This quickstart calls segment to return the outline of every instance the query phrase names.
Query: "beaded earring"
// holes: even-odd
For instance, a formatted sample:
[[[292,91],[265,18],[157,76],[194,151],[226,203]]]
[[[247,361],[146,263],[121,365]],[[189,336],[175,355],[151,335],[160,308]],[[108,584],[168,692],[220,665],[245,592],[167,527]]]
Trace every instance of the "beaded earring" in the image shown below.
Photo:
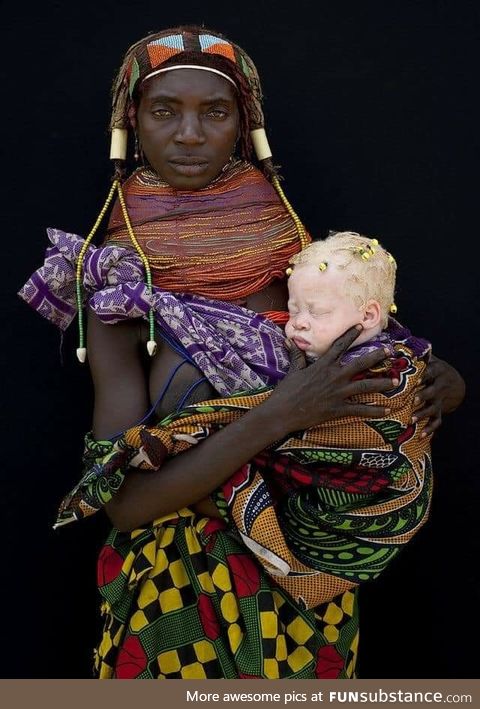
[[[140,151],[138,134],[135,130],[134,140],[135,140],[134,154],[134,158],[137,164],[140,158]]]

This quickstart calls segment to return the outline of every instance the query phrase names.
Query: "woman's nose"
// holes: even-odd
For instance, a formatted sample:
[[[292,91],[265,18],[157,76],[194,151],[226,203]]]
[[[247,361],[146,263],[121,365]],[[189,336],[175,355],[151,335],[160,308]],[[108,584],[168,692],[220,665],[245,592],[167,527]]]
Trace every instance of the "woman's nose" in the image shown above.
[[[205,142],[205,136],[200,119],[197,115],[189,114],[185,114],[181,119],[175,134],[175,142],[190,145],[201,144]]]

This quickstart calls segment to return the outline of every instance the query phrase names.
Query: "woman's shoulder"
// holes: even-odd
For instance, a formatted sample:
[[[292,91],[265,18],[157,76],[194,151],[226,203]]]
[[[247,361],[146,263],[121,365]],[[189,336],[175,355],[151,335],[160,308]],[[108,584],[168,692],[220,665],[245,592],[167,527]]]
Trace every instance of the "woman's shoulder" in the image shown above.
[[[30,277],[18,292],[19,297],[44,317],[63,330],[67,328],[77,313],[79,296],[82,303],[87,299],[94,298],[99,309],[103,310],[108,302],[115,303],[119,300],[112,297],[112,289],[121,291],[125,284],[139,284],[144,287],[143,264],[137,253],[131,249],[112,243],[97,247],[78,235],[55,228],[47,228],[47,234],[50,244],[46,250],[43,263]]]

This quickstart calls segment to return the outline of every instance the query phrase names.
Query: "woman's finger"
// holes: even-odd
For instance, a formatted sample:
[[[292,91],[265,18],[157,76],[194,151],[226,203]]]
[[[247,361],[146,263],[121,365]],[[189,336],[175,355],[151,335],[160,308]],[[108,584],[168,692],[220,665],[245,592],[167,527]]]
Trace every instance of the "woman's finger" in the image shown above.
[[[429,402],[434,400],[436,395],[436,389],[435,384],[428,385],[430,386],[425,386],[417,391],[415,396],[414,403],[417,406],[423,403]]]
[[[285,345],[288,351],[290,363],[288,373],[290,373],[304,369],[306,366],[306,357],[303,351],[298,348],[294,342],[288,339],[285,341]]]
[[[425,384],[434,382],[438,375],[441,367],[438,366],[438,361],[433,360],[430,361],[425,370],[424,374],[422,378],[422,383]]]
[[[342,368],[346,376],[350,379],[357,374],[365,371],[373,367],[383,361],[389,356],[389,351],[379,348],[355,360]]]
[[[364,379],[350,382],[342,391],[345,395],[345,398],[363,394],[383,393],[393,389],[399,381],[388,378],[372,378],[370,379]]]
[[[420,437],[425,437],[434,433],[441,426],[442,422],[442,417],[440,413],[437,417],[431,418],[423,431]]]
[[[329,363],[339,360],[352,344],[359,335],[362,329],[361,323],[349,328],[349,329],[334,341],[326,353],[316,361],[321,361]]]
[[[353,416],[365,418],[381,418],[386,416],[390,413],[390,409],[387,407],[377,406],[362,404],[351,403],[346,405],[339,415],[340,416]]]
[[[427,418],[437,418],[440,414],[440,410],[435,404],[431,404],[415,411],[412,417],[412,422],[414,423],[420,420]]]

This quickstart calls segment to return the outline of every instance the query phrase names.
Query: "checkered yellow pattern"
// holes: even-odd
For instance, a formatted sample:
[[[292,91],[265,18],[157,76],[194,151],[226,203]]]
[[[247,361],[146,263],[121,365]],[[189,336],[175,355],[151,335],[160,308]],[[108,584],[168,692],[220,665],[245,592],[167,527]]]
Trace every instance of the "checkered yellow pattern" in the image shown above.
[[[185,509],[178,517],[171,515],[151,528],[128,534],[114,530],[107,542],[108,554],[102,554],[101,559],[123,558],[120,572],[100,589],[105,599],[102,608],[105,615],[104,633],[95,657],[95,671],[100,678],[130,678],[191,679],[258,677],[270,679],[331,677],[333,672],[340,677],[354,677],[357,645],[357,623],[355,593],[350,591],[313,611],[301,609],[285,591],[276,585],[220,520],[199,520]],[[108,569],[103,569],[101,577],[109,579]]]

